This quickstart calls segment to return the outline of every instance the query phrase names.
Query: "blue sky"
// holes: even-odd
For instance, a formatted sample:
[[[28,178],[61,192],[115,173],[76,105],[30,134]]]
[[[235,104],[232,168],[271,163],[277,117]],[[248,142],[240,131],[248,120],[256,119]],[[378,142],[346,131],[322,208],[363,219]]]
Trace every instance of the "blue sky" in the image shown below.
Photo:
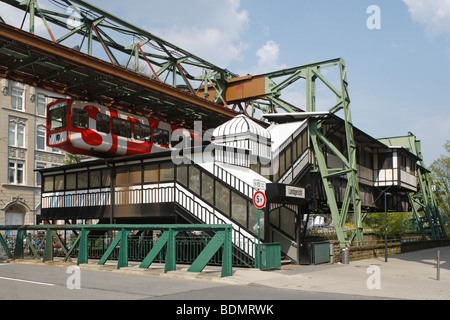
[[[425,163],[429,165],[442,154],[445,141],[450,139],[450,0],[284,0],[277,1],[257,0],[169,0],[161,1],[135,0],[126,2],[117,0],[104,1],[90,0],[93,4],[153,33],[211,62],[241,75],[250,74],[254,75],[309,63],[342,57],[346,62],[353,121],[355,126],[376,138],[407,135],[409,130],[421,140]],[[371,16],[366,9],[373,4],[380,8],[381,29],[368,29],[366,23]],[[302,108],[304,94],[300,92],[289,92],[288,96]],[[319,98],[323,110],[331,108],[329,97]],[[5,5],[0,4],[0,12]]]

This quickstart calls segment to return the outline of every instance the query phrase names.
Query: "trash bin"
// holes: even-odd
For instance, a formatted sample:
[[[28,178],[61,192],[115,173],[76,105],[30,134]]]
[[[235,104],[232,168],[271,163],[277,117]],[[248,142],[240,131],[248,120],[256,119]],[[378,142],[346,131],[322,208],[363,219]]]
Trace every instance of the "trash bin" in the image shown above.
[[[261,244],[261,260],[260,269],[263,270],[270,270],[277,269],[281,267],[281,247],[280,243],[263,243],[265,244]]]
[[[348,248],[344,248],[343,250],[342,248],[341,255],[341,263],[344,264],[349,264],[349,250]]]
[[[326,263],[330,262],[330,242],[312,242],[310,243],[305,243],[300,245],[299,256],[299,264],[305,265],[314,264],[319,264]]]

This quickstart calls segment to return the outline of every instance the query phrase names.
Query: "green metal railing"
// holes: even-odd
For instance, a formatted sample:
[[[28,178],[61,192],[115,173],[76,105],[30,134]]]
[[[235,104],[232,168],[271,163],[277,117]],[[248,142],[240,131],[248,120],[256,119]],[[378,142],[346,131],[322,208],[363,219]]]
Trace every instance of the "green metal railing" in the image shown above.
[[[176,262],[180,260],[180,253],[188,251],[184,263],[190,263],[189,272],[201,272],[214,256],[220,255],[222,270],[222,277],[231,276],[233,263],[232,226],[227,224],[213,225],[200,224],[184,225],[120,225],[48,225],[26,226],[0,226],[0,230],[11,231],[16,233],[14,248],[11,253],[10,247],[0,233],[0,244],[8,257],[15,259],[23,259],[25,255],[25,249],[29,250],[33,257],[37,258],[43,250],[42,257],[43,261],[52,261],[56,251],[62,254],[65,261],[77,256],[77,265],[88,263],[88,257],[99,255],[99,265],[104,265],[108,259],[117,259],[117,268],[127,267],[130,259],[141,261],[140,268],[147,268],[155,261],[165,260],[165,272],[176,270]],[[192,246],[185,240],[176,240],[177,235],[181,232],[191,232],[193,231],[213,232],[214,236],[210,238],[195,239],[196,246]],[[141,232],[148,231],[161,231],[160,237],[156,240],[138,236],[130,236],[131,232]],[[60,236],[60,231],[73,231],[77,236],[66,243]],[[115,235],[106,241],[100,236],[88,237],[91,232],[96,234],[108,232]],[[37,240],[31,236],[31,231],[38,232],[45,232],[42,238]]]

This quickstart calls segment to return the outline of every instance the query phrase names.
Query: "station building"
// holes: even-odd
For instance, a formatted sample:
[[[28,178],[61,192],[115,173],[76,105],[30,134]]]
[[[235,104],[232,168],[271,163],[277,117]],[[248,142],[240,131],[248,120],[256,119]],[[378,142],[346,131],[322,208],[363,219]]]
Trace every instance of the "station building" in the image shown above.
[[[42,175],[42,218],[51,221],[67,221],[81,219],[95,219],[102,223],[182,223],[233,224],[233,243],[253,257],[259,227],[261,241],[281,243],[282,252],[294,261],[298,262],[302,228],[311,212],[327,213],[327,200],[317,168],[314,152],[310,142],[309,119],[304,113],[267,116],[272,123],[269,127],[265,128],[244,115],[240,115],[213,130],[211,144],[195,148],[175,149],[159,153],[88,161],[78,164],[53,168],[43,168],[38,170]],[[415,171],[417,156],[403,147],[389,146],[355,128],[354,134],[357,147],[358,176],[362,205],[365,211],[384,211],[382,192],[388,188],[394,194],[390,199],[390,209],[410,211],[407,193],[417,191]],[[344,152],[345,136],[343,120],[332,114],[327,114],[324,133]],[[258,188],[255,181],[265,184],[267,205],[259,214],[253,203],[253,196]],[[345,178],[333,179],[333,189],[337,202],[342,204],[347,183]],[[329,168],[340,166],[338,159],[326,148],[324,152]]]

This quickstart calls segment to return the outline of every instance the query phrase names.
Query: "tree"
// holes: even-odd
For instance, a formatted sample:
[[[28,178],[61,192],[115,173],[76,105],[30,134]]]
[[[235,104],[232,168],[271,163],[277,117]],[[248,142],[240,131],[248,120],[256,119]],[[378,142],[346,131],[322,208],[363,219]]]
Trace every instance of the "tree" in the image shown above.
[[[446,140],[448,141],[444,144],[445,154],[442,154],[438,159],[433,162],[429,168],[432,172],[432,177],[434,181],[436,188],[436,192],[438,205],[441,211],[441,216],[448,221],[450,214],[450,140]]]
[[[402,235],[407,233],[411,231],[410,222],[411,218],[411,214],[407,212],[387,212],[387,234],[388,238],[393,239],[399,239]],[[379,239],[384,239],[385,225],[385,212],[374,212],[368,214],[363,223],[369,228],[371,228]]]
[[[81,162],[81,156],[77,155],[73,155],[68,153],[66,153],[64,163],[64,165],[67,165],[79,163]]]

